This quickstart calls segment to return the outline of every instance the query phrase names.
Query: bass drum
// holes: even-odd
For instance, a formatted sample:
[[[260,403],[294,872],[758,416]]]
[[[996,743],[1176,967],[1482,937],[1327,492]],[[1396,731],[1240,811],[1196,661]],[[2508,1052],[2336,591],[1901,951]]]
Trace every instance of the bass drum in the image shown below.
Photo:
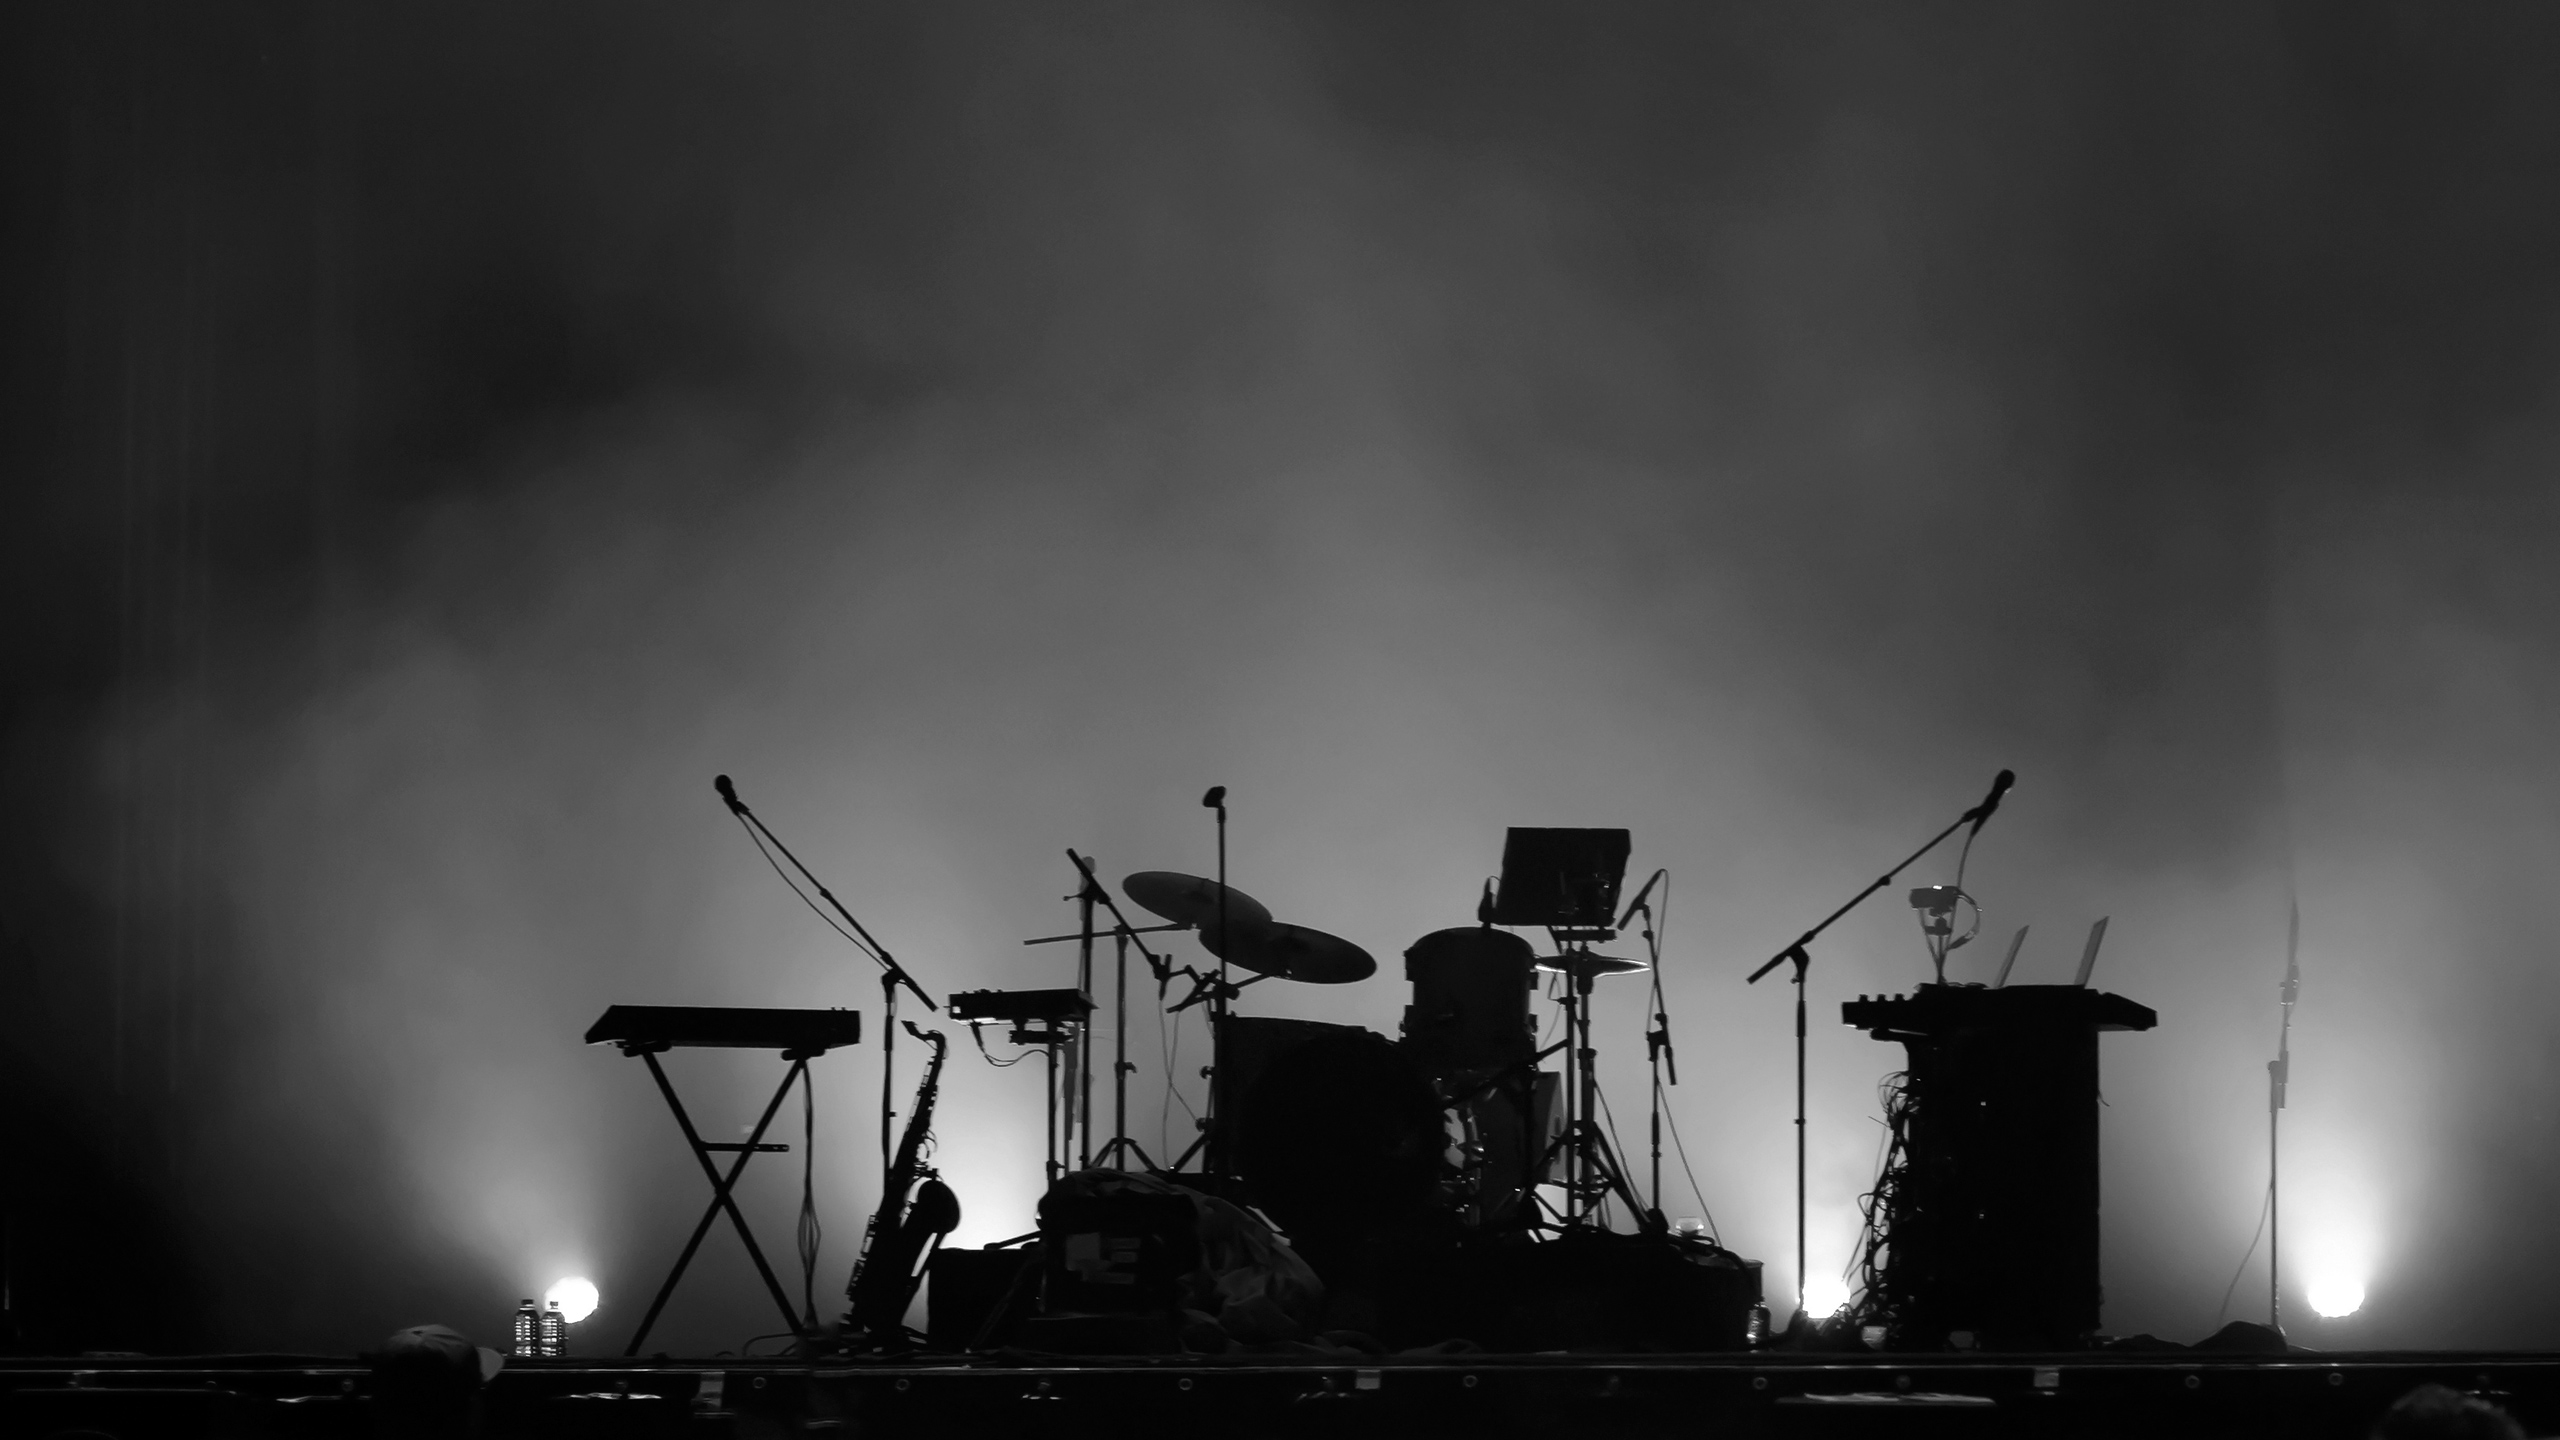
[[[1251,1075],[1237,1077],[1245,1094],[1237,1116],[1235,1166],[1255,1199],[1288,1234],[1325,1238],[1389,1232],[1432,1209],[1442,1176],[1445,1141],[1441,1101],[1430,1083],[1391,1042],[1363,1028],[1230,1019],[1230,1064],[1242,1048],[1261,1062]],[[1254,1034],[1260,1025],[1289,1028]]]

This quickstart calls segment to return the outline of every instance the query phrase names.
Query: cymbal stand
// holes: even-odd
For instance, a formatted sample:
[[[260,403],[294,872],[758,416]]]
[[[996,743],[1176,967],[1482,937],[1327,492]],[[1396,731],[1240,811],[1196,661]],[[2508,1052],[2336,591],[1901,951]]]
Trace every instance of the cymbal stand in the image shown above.
[[[1087,1024],[1078,1027],[1073,1082],[1075,1090],[1067,1118],[1067,1133],[1080,1138],[1077,1169],[1092,1169],[1091,1104],[1093,1096],[1089,1012]],[[1074,899],[1078,907],[1079,927],[1077,990],[1090,1004],[1092,989],[1095,896],[1101,887],[1086,873]]]
[[[1533,1173],[1542,1173],[1560,1155],[1566,1164],[1564,1228],[1593,1224],[1598,1204],[1612,1193],[1622,1200],[1640,1228],[1648,1232],[1660,1229],[1660,1214],[1641,1204],[1597,1116],[1596,1052],[1590,1037],[1592,988],[1597,974],[1584,966],[1567,971],[1565,997],[1569,1071],[1563,1091],[1568,1114],[1562,1131],[1542,1155]],[[1568,961],[1577,954],[1588,954],[1587,946],[1563,951]]]
[[[1216,1077],[1223,1064],[1228,1004],[1237,992],[1229,979],[1230,936],[1228,906],[1226,786],[1212,786],[1203,796],[1202,805],[1216,810],[1218,887],[1217,945],[1218,959],[1217,983],[1210,993],[1211,1061],[1208,1076],[1211,1082],[1204,1106],[1205,1117],[1202,1138],[1207,1145],[1203,1161],[1203,1172],[1214,1175],[1231,1174],[1231,1158],[1224,1133],[1225,1120],[1216,1109],[1216,1099],[1221,1083]]]
[[[1064,898],[1079,904],[1080,930],[1066,935],[1040,937],[1022,942],[1028,946],[1074,940],[1079,942],[1079,992],[1090,998],[1092,941],[1104,934],[1113,936],[1117,950],[1117,977],[1114,1078],[1115,1124],[1113,1137],[1099,1152],[1091,1149],[1090,1060],[1090,1022],[1081,1025],[1080,1069],[1069,1083],[1081,1087],[1081,1107],[1071,1091],[1068,1104],[1070,1116],[1064,1147],[1073,1148],[1074,1114],[1082,1113],[1084,1143],[1078,1166],[1087,1169],[1110,1163],[1124,1151],[1134,1153],[1151,1168],[1153,1163],[1126,1133],[1126,1077],[1137,1067],[1126,1059],[1127,981],[1127,948],[1134,943],[1163,990],[1177,972],[1137,935],[1188,928],[1177,924],[1132,926],[1094,871],[1092,859],[1070,848],[1065,853],[1080,873],[1080,891]],[[1044,1041],[1041,1032],[1016,1030],[1015,1043],[1073,1043],[1065,1033]],[[1093,907],[1098,903],[1108,910],[1115,924],[1108,930],[1096,930]],[[1052,1051],[1051,1129],[1057,1135],[1056,1061]],[[1056,1157],[1059,1144],[1053,1144],[1049,1178],[1054,1182],[1061,1166]]]
[[[1789,1328],[1806,1319],[1804,1304],[1807,1256],[1806,1116],[1807,973],[1811,959],[1808,944],[1870,896],[1890,884],[1905,869],[1962,827],[1972,823],[1979,832],[2016,778],[2010,771],[2002,770],[1982,803],[1972,808],[1751,973],[1745,984],[1756,984],[1781,963],[1792,963],[1795,988],[1796,1150],[1796,1307]]]

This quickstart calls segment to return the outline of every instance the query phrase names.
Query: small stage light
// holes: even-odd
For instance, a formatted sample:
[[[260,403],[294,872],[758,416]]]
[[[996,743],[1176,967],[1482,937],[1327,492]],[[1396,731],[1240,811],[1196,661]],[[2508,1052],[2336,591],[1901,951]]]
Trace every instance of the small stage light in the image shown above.
[[[2352,1274],[2331,1273],[2314,1276],[2306,1287],[2306,1297],[2313,1310],[2323,1317],[2335,1319],[2352,1314],[2360,1308],[2365,1298],[2365,1286],[2361,1278]]]
[[[594,1312],[599,1300],[599,1292],[593,1282],[581,1277],[566,1277],[553,1284],[545,1294],[545,1301],[558,1304],[563,1319],[572,1324],[582,1321]]]
[[[1830,1317],[1847,1305],[1851,1298],[1847,1283],[1835,1276],[1818,1276],[1807,1279],[1804,1289],[1804,1304],[1807,1315],[1817,1321]]]

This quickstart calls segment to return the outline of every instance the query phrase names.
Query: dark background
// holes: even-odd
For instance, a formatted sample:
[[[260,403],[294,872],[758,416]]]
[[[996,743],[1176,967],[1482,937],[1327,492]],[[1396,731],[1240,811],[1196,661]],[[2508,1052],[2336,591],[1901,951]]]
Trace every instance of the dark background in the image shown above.
[[[2210,1327],[2264,1187],[2263,1077],[2288,900],[2303,904],[2306,983],[2288,1164],[2288,1266],[2369,1280],[2368,1307],[2310,1343],[2550,1344],[2554,921],[2554,283],[2560,283],[2560,17],[2544,6],[368,6],[18,6],[5,25],[5,557],[7,1310],[16,1345],[350,1349],[422,1317],[492,1334],[517,1294],[584,1267],[614,1296],[645,1282],[697,1202],[653,1096],[573,1037],[610,1000],[875,1005],[868,979],[764,879],[703,785],[727,769],[934,988],[1067,982],[1011,941],[1059,927],[1064,844],[1124,869],[1209,867],[1197,791],[1234,787],[1245,888],[1380,955],[1378,981],[1273,1004],[1392,1031],[1402,945],[1466,916],[1506,824],[1627,824],[1691,908],[1671,938],[1690,1084],[1673,1094],[1705,1206],[1791,1290],[1783,997],[1735,978],[2013,766],[2021,788],[1971,861],[1991,952],[2033,920],[2028,969],[2066,970],[2089,918],[2114,916],[2102,980],[2162,1010],[2159,1034],[2108,1040],[2109,1326],[2192,1339]],[[1026,1229],[1037,1083],[961,1053],[941,1134],[977,1240]],[[1883,1057],[1847,1033],[1818,1046],[1816,1267],[1845,1260]],[[869,1201],[868,1049],[821,1100],[834,1287]],[[1825,954],[1815,1005],[1922,978],[1890,895]],[[673,1344],[729,1346],[763,1324],[745,1287],[710,1276]],[[1141,1077],[1146,1137],[1180,1123],[1158,1076]],[[1614,1103],[1642,1110],[1642,1078],[1619,1045]]]

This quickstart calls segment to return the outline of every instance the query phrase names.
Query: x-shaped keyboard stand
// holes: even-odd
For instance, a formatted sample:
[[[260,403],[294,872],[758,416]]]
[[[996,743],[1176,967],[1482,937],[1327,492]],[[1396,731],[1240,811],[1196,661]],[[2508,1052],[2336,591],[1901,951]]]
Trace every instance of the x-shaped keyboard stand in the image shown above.
[[[745,1143],[728,1143],[703,1141],[656,1056],[669,1046],[652,1043],[624,1043],[620,1047],[626,1055],[638,1055],[646,1064],[715,1193],[628,1345],[625,1357],[635,1357],[717,1216],[726,1212],[793,1337],[805,1342],[810,1337],[731,1195],[747,1162],[755,1153],[788,1153],[788,1145],[763,1143],[763,1136],[793,1084],[804,1075],[809,1059],[824,1051],[783,1051],[782,1058],[792,1062]],[[724,1175],[712,1157],[715,1152],[735,1154]]]

